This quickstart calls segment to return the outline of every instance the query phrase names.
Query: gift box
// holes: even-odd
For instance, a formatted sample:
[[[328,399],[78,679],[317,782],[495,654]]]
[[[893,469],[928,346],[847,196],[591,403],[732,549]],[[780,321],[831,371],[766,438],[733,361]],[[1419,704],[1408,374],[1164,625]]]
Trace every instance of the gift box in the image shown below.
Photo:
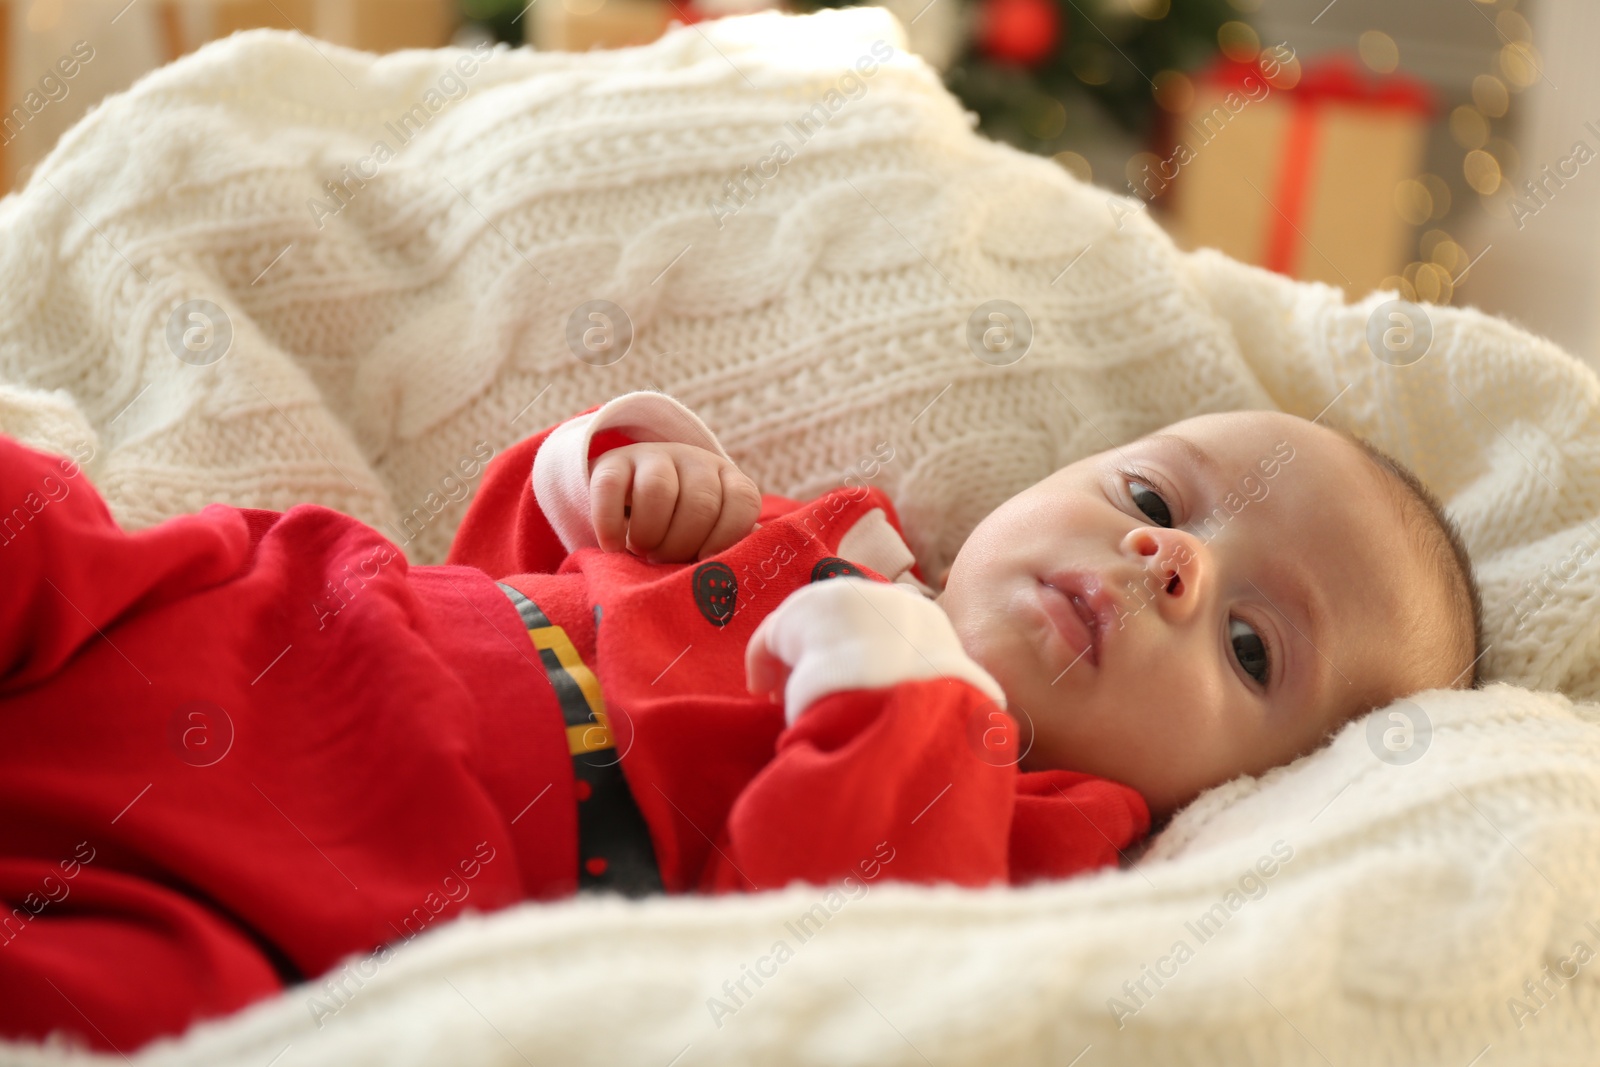
[[[690,25],[705,20],[783,7],[782,0],[563,0],[557,3],[535,4],[531,10],[530,43],[540,50],[584,51],[593,48],[619,48],[647,44],[659,37],[674,22]]]
[[[1214,247],[1235,258],[1298,278],[1343,286],[1352,298],[1363,295],[1403,269],[1415,240],[1414,228],[1397,209],[1397,188],[1420,171],[1435,107],[1429,86],[1406,76],[1371,77],[1343,54],[1306,64],[1294,85],[1282,75],[1294,58],[1268,49],[1256,63],[1222,62],[1195,79],[1194,99],[1173,129],[1169,154],[1132,177],[1137,195],[1149,200],[1171,188],[1169,229],[1185,248]]]
[[[72,124],[103,96],[130,86],[139,76],[213,40],[243,29],[266,27],[294,30],[331,42],[375,52],[447,45],[461,20],[457,0],[17,0],[0,0],[0,169],[0,192],[14,187]]]
[[[602,0],[598,3],[536,3],[531,10],[530,43],[542,50],[585,51],[592,48],[617,48],[648,44],[662,35],[674,20],[687,23],[698,20],[697,14],[680,0],[677,11],[667,0]]]

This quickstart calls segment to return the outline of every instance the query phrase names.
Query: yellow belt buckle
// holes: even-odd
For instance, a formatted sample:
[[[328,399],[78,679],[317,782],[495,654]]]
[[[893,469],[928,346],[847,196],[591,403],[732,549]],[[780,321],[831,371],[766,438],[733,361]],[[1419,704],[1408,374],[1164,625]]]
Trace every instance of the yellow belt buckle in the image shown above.
[[[528,629],[527,633],[535,647],[552,651],[565,671],[582,693],[593,721],[566,726],[569,752],[572,756],[616,747],[607,719],[603,695],[596,677],[583,661],[563,628],[554,624]]]
[[[595,712],[595,723],[574,725],[566,727],[570,755],[582,754],[616,747],[605,716],[604,712]]]

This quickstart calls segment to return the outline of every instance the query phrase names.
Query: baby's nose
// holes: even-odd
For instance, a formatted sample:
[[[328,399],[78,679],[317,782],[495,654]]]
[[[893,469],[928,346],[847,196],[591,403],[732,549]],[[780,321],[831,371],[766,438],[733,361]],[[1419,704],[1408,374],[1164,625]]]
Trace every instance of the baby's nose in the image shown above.
[[[1128,535],[1126,546],[1142,558],[1145,569],[1145,584],[1152,592],[1160,590],[1163,601],[1193,603],[1197,597],[1204,567],[1201,561],[1201,546],[1196,538],[1184,531],[1164,528],[1138,527]]]

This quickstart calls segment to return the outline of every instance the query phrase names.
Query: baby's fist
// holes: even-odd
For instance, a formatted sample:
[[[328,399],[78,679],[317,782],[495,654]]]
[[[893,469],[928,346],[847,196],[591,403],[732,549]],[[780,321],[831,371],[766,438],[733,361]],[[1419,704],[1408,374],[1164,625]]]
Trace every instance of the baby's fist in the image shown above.
[[[627,549],[653,562],[669,563],[703,559],[734,545],[756,527],[762,504],[760,491],[747,475],[716,453],[694,445],[671,442],[645,442],[610,449],[594,460],[590,474],[591,517],[600,548],[611,551]]]

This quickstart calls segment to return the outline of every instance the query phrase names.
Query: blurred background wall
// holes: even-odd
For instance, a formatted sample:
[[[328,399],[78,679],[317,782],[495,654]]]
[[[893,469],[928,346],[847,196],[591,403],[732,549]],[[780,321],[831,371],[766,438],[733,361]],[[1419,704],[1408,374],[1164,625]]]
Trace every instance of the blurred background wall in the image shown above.
[[[1081,176],[1148,208],[1185,247],[1208,245],[1285,274],[1340,285],[1354,298],[1382,286],[1421,302],[1469,304],[1506,316],[1600,365],[1600,68],[1591,57],[1600,41],[1600,4],[1593,0],[968,0],[882,0],[908,27],[912,48],[937,69],[991,137],[1052,158]],[[100,98],[209,40],[247,27],[271,26],[374,52],[496,39],[551,50],[647,44],[671,26],[776,6],[799,12],[842,0],[107,0],[0,0],[0,190],[18,186],[66,129]]]

